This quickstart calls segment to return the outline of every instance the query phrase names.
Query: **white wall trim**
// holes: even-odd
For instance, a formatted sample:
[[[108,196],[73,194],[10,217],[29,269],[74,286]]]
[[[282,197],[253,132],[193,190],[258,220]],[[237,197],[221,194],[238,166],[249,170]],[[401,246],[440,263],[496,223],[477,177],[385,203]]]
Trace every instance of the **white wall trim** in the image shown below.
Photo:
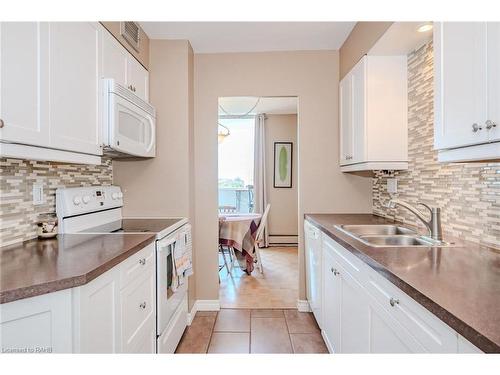
[[[190,312],[188,312],[187,319],[187,325],[190,326],[195,316],[198,311],[219,311],[220,309],[220,301],[218,300],[196,300],[193,305]]]
[[[309,304],[307,300],[297,300],[297,308],[299,312],[310,312],[311,310]]]

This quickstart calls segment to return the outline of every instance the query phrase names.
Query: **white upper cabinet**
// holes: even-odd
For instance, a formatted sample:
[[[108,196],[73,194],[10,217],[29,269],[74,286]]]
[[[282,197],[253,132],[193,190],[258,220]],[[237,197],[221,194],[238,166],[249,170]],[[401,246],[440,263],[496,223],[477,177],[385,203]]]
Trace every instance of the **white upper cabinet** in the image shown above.
[[[102,70],[101,74],[102,78],[113,78],[116,82],[132,91],[139,97],[147,102],[149,101],[149,73],[108,31],[103,29],[102,48]]]
[[[50,68],[50,117],[51,147],[59,149],[98,155],[102,154],[99,136],[99,100],[100,78],[99,68],[100,34],[98,24],[85,22],[50,23],[50,46],[49,50]]]
[[[132,90],[135,94],[147,102],[149,101],[149,75],[147,70],[131,55],[130,55],[128,59],[127,78],[127,87]]]
[[[102,153],[101,128],[103,111],[100,100],[103,78],[113,78],[120,84],[128,88],[145,101],[149,99],[149,72],[103,27],[97,22],[53,22],[47,23],[25,22],[5,22],[0,24],[0,140],[7,143],[2,145],[0,156],[92,164],[99,164]]]
[[[341,170],[345,172],[381,169],[408,169],[407,154],[407,68],[406,56],[364,56],[348,74],[340,81],[340,160]]]
[[[105,30],[103,30],[102,45],[102,71],[101,69],[102,78],[111,78],[121,85],[126,87],[127,85],[128,53],[124,47],[114,38],[114,36]]]
[[[352,153],[352,127],[348,124],[352,123],[351,119],[352,113],[351,107],[352,103],[351,96],[352,98],[351,89],[352,85],[350,75],[348,75],[341,81],[339,86],[340,92],[339,91],[340,105],[339,104],[340,112],[340,166],[350,164],[350,160]]]
[[[490,128],[488,129],[489,124],[485,124],[489,134],[489,142],[500,141],[500,22],[487,23],[487,64],[488,86],[488,113],[487,117],[490,122]],[[497,126],[493,126],[494,123]]]
[[[440,150],[438,157],[440,161],[458,161],[495,159],[500,157],[500,145],[489,143],[500,140],[499,122],[500,84],[500,30],[499,23],[473,22],[445,22],[436,24],[434,29],[435,117],[435,149]]]
[[[47,58],[48,34],[48,24],[32,22],[2,22],[0,26],[0,116],[4,126],[0,128],[0,139],[4,141],[43,146],[49,146],[49,129],[47,99],[47,92],[48,62]]]

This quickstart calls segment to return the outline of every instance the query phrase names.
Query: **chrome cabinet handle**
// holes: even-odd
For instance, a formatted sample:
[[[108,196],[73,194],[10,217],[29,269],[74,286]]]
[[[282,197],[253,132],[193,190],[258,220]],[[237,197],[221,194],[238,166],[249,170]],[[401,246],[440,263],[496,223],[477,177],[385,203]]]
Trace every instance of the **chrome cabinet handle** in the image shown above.
[[[486,125],[486,129],[489,130],[496,127],[497,125],[496,123],[490,120],[487,120],[485,124]]]
[[[0,128],[3,128],[4,127],[4,123],[3,119],[0,119]]]
[[[139,262],[141,265],[145,265],[146,264],[146,260],[147,259],[143,258],[139,260]]]
[[[146,307],[146,302],[144,302],[139,305],[139,306],[141,309],[145,309]]]
[[[480,130],[482,130],[482,126],[481,128],[477,123],[473,123],[475,124],[472,124],[472,130],[474,133]]]
[[[393,308],[396,304],[399,304],[399,299],[396,299],[391,297],[390,300],[390,304]]]
[[[331,270],[332,273],[336,276],[341,273],[336,269],[332,267]]]

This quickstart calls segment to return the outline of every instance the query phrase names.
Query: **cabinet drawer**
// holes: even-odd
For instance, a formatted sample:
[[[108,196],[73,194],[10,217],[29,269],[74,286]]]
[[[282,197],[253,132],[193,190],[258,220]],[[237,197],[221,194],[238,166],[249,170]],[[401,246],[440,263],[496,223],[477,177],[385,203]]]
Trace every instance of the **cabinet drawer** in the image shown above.
[[[365,266],[364,262],[359,259],[332,239],[326,235],[322,234],[323,238],[323,243],[325,250],[331,253],[334,257],[337,262],[347,271],[360,282],[363,282],[365,278],[366,272],[362,272],[369,266]]]
[[[128,352],[143,351],[138,347],[140,343],[144,343],[151,336],[155,334],[154,322],[155,282],[155,274],[151,272],[143,277],[138,278],[121,291],[121,316],[122,320],[121,324],[122,352]]]
[[[375,301],[379,303],[393,317],[421,344],[426,351],[433,353],[456,352],[457,348],[457,336],[456,332],[402,291],[381,276],[372,271],[370,271],[366,287],[369,293]]]
[[[120,284],[122,289],[128,286],[127,285],[138,277],[152,272],[154,273],[155,255],[155,242],[147,246],[121,263],[120,268]]]

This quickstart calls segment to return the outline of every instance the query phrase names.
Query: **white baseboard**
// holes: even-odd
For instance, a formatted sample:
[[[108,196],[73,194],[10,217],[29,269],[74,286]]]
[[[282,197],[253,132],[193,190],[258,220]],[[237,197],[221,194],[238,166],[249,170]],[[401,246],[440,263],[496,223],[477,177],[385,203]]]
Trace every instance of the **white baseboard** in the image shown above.
[[[196,301],[195,301],[191,309],[191,311],[188,311],[187,318],[187,326],[190,326],[196,314],[197,310],[197,306]]]
[[[309,304],[307,300],[297,300],[297,308],[299,312],[310,312],[311,310]]]
[[[329,352],[330,353],[334,353],[334,352],[333,348],[324,331],[325,330],[321,330],[321,335],[326,345]]]
[[[195,316],[198,311],[219,311],[220,309],[220,301],[218,300],[196,300],[187,316],[187,325],[190,326]]]

